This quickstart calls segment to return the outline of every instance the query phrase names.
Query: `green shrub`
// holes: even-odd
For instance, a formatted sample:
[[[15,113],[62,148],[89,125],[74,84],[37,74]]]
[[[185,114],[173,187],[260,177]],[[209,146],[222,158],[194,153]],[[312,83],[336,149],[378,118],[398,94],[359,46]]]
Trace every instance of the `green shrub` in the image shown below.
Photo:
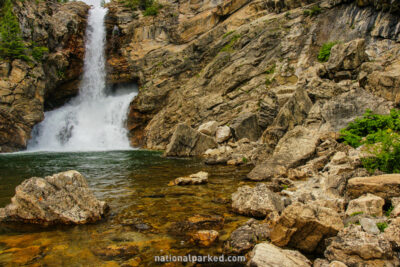
[[[26,48],[22,38],[18,20],[14,13],[13,13],[11,0],[5,0],[4,5],[1,11],[0,24],[0,58],[17,59],[21,59],[29,61],[29,58],[26,54]]]
[[[318,56],[318,60],[321,62],[327,62],[329,59],[332,47],[338,43],[336,42],[329,42],[324,44],[323,44],[319,52]]]
[[[385,215],[386,217],[390,217],[390,215],[394,208],[393,206],[390,206],[388,210],[386,212],[385,210]]]
[[[47,47],[35,46],[37,47],[33,47],[32,52],[32,57],[37,61],[42,61],[45,53],[47,53],[49,51]]]
[[[352,217],[363,214],[363,212],[361,211],[359,212],[355,212],[350,215]]]
[[[243,156],[242,161],[244,164],[247,164],[248,160],[245,156],[244,158]]]
[[[228,31],[230,32],[226,32],[223,36],[223,38],[225,38],[234,33],[236,31]]]
[[[154,1],[150,6],[146,7],[145,11],[143,13],[144,16],[156,16],[158,14],[159,10],[162,6],[159,4],[157,3],[159,2]]]
[[[322,10],[321,9],[318,5],[316,5],[311,8],[312,9],[307,9],[303,11],[303,15],[307,17],[307,16],[311,16],[310,17],[316,16],[321,13]]]
[[[126,1],[122,1],[125,5],[125,6],[130,8],[133,10],[137,10],[139,9],[143,11],[143,15],[146,16],[156,16],[162,7],[157,1],[153,0],[124,0]]]
[[[388,227],[388,223],[386,222],[380,222],[376,223],[377,226],[380,231],[380,232],[384,232],[384,230]]]
[[[273,64],[272,66],[267,69],[265,73],[268,74],[273,74],[275,72],[276,64]]]
[[[222,52],[231,52],[233,51],[233,47],[236,42],[240,39],[241,35],[237,34],[235,34],[235,36],[234,34],[228,44],[227,44],[219,51]]]
[[[362,118],[359,118],[340,131],[340,137],[339,141],[346,143],[355,148],[365,144],[365,149],[369,155],[361,159],[363,165],[368,171],[373,172],[377,169],[389,173],[400,173],[400,110],[392,109],[389,115],[383,115],[375,114],[370,110],[366,111]]]

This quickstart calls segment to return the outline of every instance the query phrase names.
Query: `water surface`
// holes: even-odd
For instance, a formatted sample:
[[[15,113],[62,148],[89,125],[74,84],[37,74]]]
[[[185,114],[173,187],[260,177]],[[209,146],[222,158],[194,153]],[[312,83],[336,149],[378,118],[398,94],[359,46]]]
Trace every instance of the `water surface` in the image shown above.
[[[14,194],[15,187],[25,179],[34,176],[41,177],[63,171],[74,169],[84,174],[96,196],[110,205],[111,209],[109,216],[99,223],[88,225],[41,228],[36,226],[16,225],[0,225],[0,266],[26,265],[31,266],[124,266],[154,266],[153,259],[155,255],[173,254],[171,255],[201,254],[219,255],[224,241],[237,226],[245,222],[247,218],[235,215],[230,210],[229,198],[242,181],[249,168],[240,169],[228,166],[208,166],[196,159],[174,159],[162,157],[160,153],[138,150],[124,151],[65,153],[20,153],[0,155],[0,206],[6,206]],[[224,216],[225,221],[223,229],[218,230],[220,234],[220,241],[210,248],[200,248],[192,243],[184,233],[181,235],[174,230],[174,223],[183,221],[196,214]],[[168,182],[176,177],[190,174],[202,170],[210,173],[209,183],[205,185],[167,187]]]

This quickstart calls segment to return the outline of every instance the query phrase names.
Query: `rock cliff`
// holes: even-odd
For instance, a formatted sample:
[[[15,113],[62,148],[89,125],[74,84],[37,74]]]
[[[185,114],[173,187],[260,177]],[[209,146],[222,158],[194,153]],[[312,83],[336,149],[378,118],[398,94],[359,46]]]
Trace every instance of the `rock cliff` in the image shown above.
[[[33,46],[47,48],[41,59],[31,58],[30,62],[18,59],[12,60],[0,59],[0,152],[8,152],[20,150],[25,148],[30,137],[31,131],[34,125],[43,120],[43,113],[45,109],[52,109],[61,105],[68,99],[78,93],[78,82],[82,71],[84,51],[84,35],[86,27],[86,20],[89,6],[81,2],[72,2],[64,4],[51,1],[16,1],[13,7],[13,13],[18,17],[23,41],[26,46]]]

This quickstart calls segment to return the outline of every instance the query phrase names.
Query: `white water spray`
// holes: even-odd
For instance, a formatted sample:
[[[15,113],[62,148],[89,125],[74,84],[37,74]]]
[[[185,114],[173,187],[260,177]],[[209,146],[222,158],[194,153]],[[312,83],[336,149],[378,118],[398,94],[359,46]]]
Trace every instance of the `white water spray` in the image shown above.
[[[105,30],[104,19],[108,9],[101,7],[101,0],[85,0],[84,2],[92,6],[89,12],[86,34],[86,42],[83,77],[80,86],[79,95],[71,100],[67,104],[60,108],[52,111],[46,112],[44,121],[37,125],[33,131],[33,136],[28,145],[28,150],[53,151],[82,151],[105,150],[119,150],[130,149],[129,142],[125,125],[129,104],[138,92],[130,92],[126,94],[121,94],[107,95],[105,91],[105,78],[106,74],[104,49],[105,45]]]

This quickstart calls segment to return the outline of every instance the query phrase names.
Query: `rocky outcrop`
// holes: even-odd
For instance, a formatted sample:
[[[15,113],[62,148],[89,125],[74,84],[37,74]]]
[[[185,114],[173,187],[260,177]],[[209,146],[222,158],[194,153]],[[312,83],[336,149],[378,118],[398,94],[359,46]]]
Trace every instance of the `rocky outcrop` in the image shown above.
[[[312,252],[318,249],[320,250],[324,247],[323,240],[326,238],[334,236],[344,227],[341,219],[338,213],[332,209],[319,206],[318,204],[309,204],[305,205],[297,202],[289,206],[283,211],[281,216],[276,223],[270,235],[271,242],[278,246],[289,246],[305,252]]]
[[[394,251],[390,242],[381,236],[370,234],[362,231],[361,226],[352,225],[340,231],[337,236],[332,238],[328,241],[329,245],[324,253],[325,257],[330,261],[337,260],[342,262],[349,266],[369,266],[373,265],[378,266],[397,266],[400,264],[399,259]]]
[[[265,243],[257,244],[250,254],[250,259],[247,266],[261,267],[276,266],[299,267],[308,267],[312,266],[310,261],[303,255],[299,252],[294,250],[282,249],[271,244]]]
[[[16,194],[11,200],[11,204],[0,210],[0,219],[4,222],[18,222],[40,224],[80,224],[96,222],[104,216],[108,208],[106,203],[97,199],[89,188],[85,179],[78,171],[67,171],[42,178],[34,177],[24,181],[22,184],[16,187]]]
[[[59,106],[71,97],[77,94],[79,78],[82,71],[84,51],[84,36],[86,25],[86,19],[89,7],[81,2],[71,2],[64,4],[53,2],[43,2],[26,1],[22,2],[15,2],[14,11],[19,20],[23,40],[34,45],[47,48],[49,52],[44,52],[42,58],[32,58],[32,63],[20,60],[0,60],[0,152],[10,152],[24,149],[29,139],[33,126],[44,118],[43,113],[44,109],[50,109]]]
[[[238,191],[232,194],[232,207],[234,211],[240,214],[261,218],[265,218],[267,216],[276,215],[280,213],[284,208],[283,203],[279,196],[275,193],[269,190],[266,185],[260,183],[253,188],[249,186],[245,186],[238,188]]]
[[[391,198],[400,196],[400,175],[396,174],[388,174],[384,175],[367,177],[356,177],[349,180],[347,186],[347,196],[352,199],[357,198],[366,193],[370,193],[389,201]]]
[[[170,143],[167,148],[165,155],[168,156],[197,156],[201,155],[208,149],[217,147],[217,143],[213,138],[199,132],[193,129],[189,126],[184,124],[179,124],[176,129]]]

